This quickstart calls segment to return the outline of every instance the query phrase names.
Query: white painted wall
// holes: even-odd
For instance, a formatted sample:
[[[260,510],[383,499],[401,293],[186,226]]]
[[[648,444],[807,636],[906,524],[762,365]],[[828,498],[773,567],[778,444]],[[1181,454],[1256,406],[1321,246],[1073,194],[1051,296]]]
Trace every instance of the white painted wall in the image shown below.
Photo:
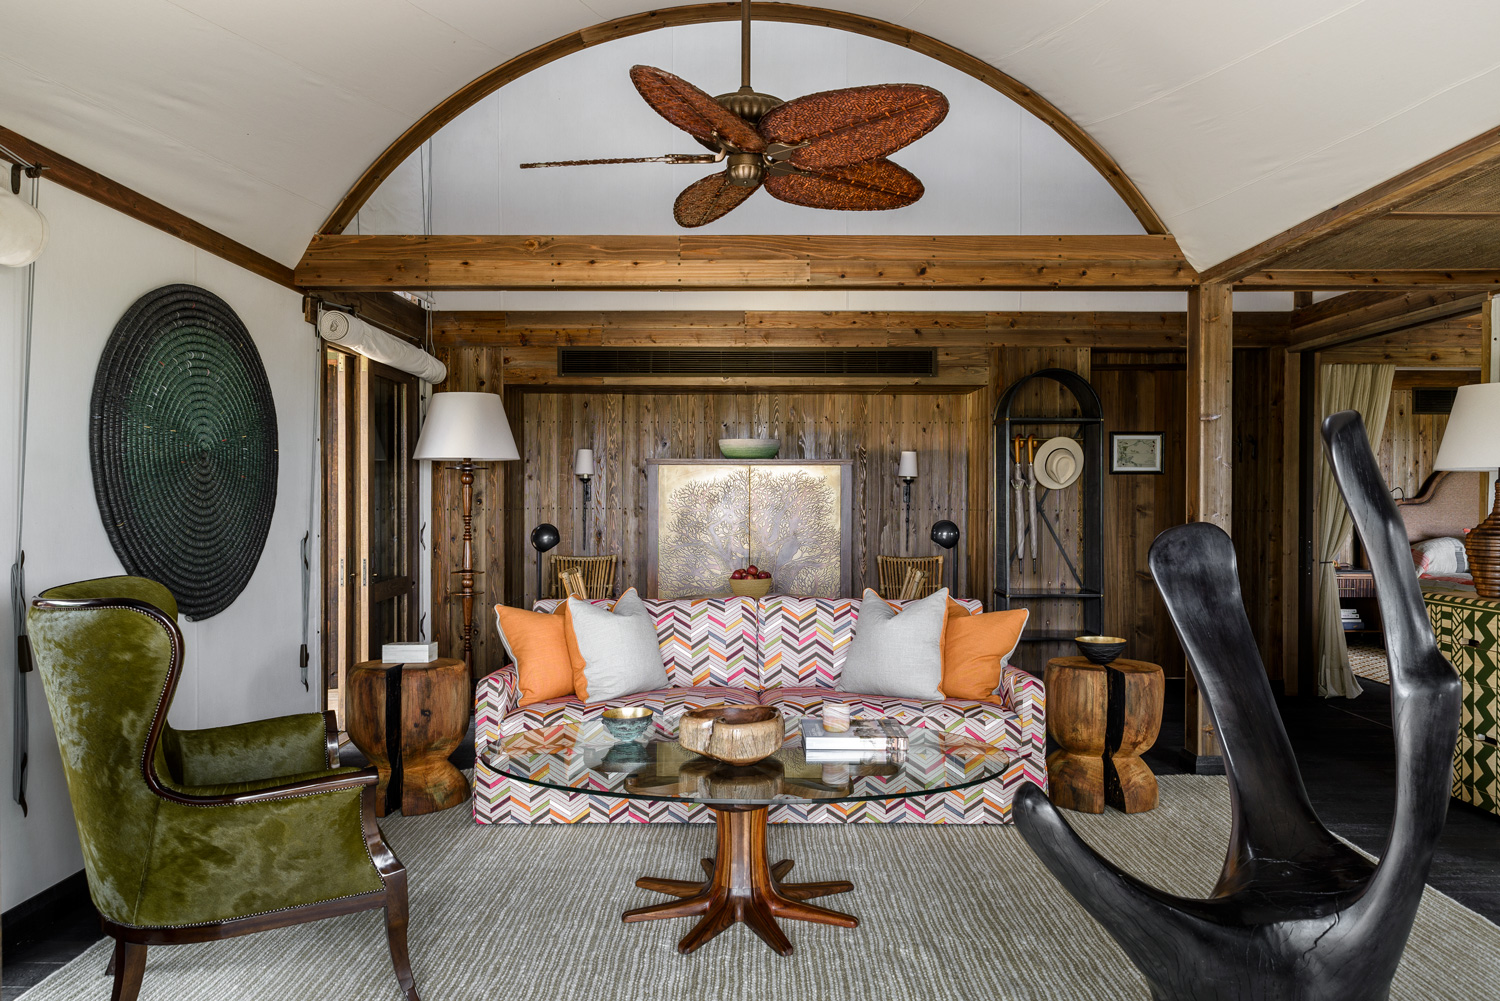
[[[187,647],[184,673],[169,718],[176,728],[215,726],[319,708],[315,615],[310,690],[303,690],[298,663],[301,629],[300,540],[307,529],[315,443],[315,334],[302,318],[299,295],[63,188],[43,184],[42,207],[51,224],[51,242],[37,266],[24,544],[30,594],[56,584],[124,572],[105,534],[93,492],[88,449],[88,407],[98,359],[117,321],[139,296],[167,283],[188,282],[210,289],[230,304],[244,321],[266,365],[277,411],[280,457],[277,501],[265,550],[248,586],[227,610],[205,621],[181,623]],[[5,786],[0,809],[0,908],[9,908],[79,870],[82,864],[60,762],[39,679],[30,677],[31,745],[30,817],[25,818],[10,797],[12,638],[8,588],[0,617],[0,717],[6,735],[0,753]],[[19,297],[24,274],[0,267],[0,524],[4,567],[9,567],[13,534],[21,339]]]

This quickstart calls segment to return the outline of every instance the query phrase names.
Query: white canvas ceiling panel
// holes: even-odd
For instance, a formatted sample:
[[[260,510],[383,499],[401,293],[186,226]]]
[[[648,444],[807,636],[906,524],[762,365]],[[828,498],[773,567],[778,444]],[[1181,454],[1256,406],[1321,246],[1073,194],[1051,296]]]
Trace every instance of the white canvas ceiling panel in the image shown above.
[[[605,11],[599,2],[576,0],[406,0],[411,4],[501,54],[495,65],[545,43],[618,16]],[[631,2],[623,13],[634,13],[652,8]],[[469,76],[473,78],[491,67],[487,66]]]
[[[1499,123],[1500,90],[1467,88],[1465,83],[1500,62],[1491,40],[1500,32],[1500,5],[1448,0],[1416,7],[1401,0],[1275,0],[1240,5],[1181,2],[1092,4],[1084,13],[1057,11],[1058,24],[1022,46],[1007,45],[1005,34],[1018,9],[1011,4],[927,2],[912,13],[906,26],[953,41],[1034,87],[1077,121],[1111,154],[1147,197],[1197,267],[1207,267]],[[961,30],[972,43],[955,41]]]
[[[337,75],[342,85],[360,95],[361,99],[398,113],[410,123],[428,111],[432,103],[428,94],[461,86],[468,78],[453,82],[468,67],[493,65],[507,57],[499,49],[481,42],[407,0],[316,0],[318,19],[339,26],[333,35],[297,30],[311,3],[305,0],[171,0],[176,6],[321,78],[329,73],[330,64],[337,64]],[[389,51],[392,39],[400,40],[401,58],[369,58],[369,54]]]
[[[1250,5],[1192,0],[822,0],[830,8],[859,12],[930,35],[993,63],[1046,97],[1085,128],[1136,182],[1198,267],[1209,266],[1500,122],[1500,4],[1467,0],[1260,0]],[[50,0],[9,10],[0,40],[0,122],[284,262],[293,263],[324,216],[377,155],[421,114],[488,69],[549,40],[644,8],[634,0]],[[720,24],[731,51],[719,56],[696,47],[675,51],[671,64],[709,88],[708,69],[736,83],[733,24]],[[764,86],[783,97],[829,84],[837,68],[761,46],[771,71],[783,60],[803,63],[801,80]],[[1018,176],[1029,206],[1042,192],[1023,146]],[[649,200],[639,187],[600,181],[629,215],[624,199]],[[1065,226],[1056,200],[1034,216]],[[993,168],[996,188],[1013,193],[1004,163]],[[691,178],[680,168],[659,172],[679,189]],[[770,225],[792,224],[774,206],[762,217]],[[510,178],[501,177],[502,212]],[[1033,225],[1023,204],[1019,227]],[[521,137],[504,132],[507,151]]]
[[[640,62],[663,67],[715,93],[733,91],[739,79],[737,26],[727,23],[683,27],[633,36],[571,54],[510,83],[440,130],[431,143],[434,233],[676,233],[670,209],[679,191],[723,165],[630,164],[522,170],[524,161],[660,155],[669,152],[698,152],[699,146],[646,105],[629,81],[629,67]],[[1052,129],[982,82],[917,52],[871,38],[808,25],[760,23],[755,28],[753,82],[758,89],[789,99],[817,91],[878,82],[922,82],[945,92],[953,110],[936,130],[892,157],[923,180],[927,194],[914,205],[891,212],[829,212],[788,205],[762,193],[701,232],[862,234],[895,233],[1137,233],[1140,224],[1107,182]],[[410,197],[407,179],[390,178],[352,228],[357,232],[395,232],[389,203]]]

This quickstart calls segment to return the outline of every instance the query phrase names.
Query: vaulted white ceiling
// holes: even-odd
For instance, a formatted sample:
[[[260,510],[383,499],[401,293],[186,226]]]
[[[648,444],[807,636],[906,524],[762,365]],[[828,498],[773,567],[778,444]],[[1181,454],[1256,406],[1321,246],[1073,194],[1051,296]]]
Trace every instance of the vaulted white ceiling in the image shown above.
[[[822,5],[890,20],[968,51],[1035,88],[1089,132],[1137,184],[1198,267],[1205,267],[1500,123],[1500,4],[1471,0],[1264,0],[1237,4],[1176,0],[822,0]],[[368,164],[411,123],[460,86],[501,62],[562,34],[643,9],[637,0],[60,0],[4,4],[0,35],[0,122],[286,263],[293,264],[324,217]]]

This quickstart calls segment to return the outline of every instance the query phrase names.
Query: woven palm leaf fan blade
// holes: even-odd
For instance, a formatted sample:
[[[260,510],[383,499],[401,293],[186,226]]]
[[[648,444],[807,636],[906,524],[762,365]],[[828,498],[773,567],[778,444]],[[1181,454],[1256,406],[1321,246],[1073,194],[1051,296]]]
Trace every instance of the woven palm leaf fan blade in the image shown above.
[[[722,144],[739,151],[757,153],[765,150],[765,141],[750,122],[722,105],[701,89],[673,74],[655,67],[636,65],[629,71],[632,81],[644,100],[665,119],[711,148],[718,149]]]
[[[768,193],[781,201],[813,208],[850,211],[888,210],[908,206],[921,198],[925,187],[915,175],[889,160],[876,159],[815,172],[788,173],[772,172],[765,180],[764,185]]]
[[[684,228],[694,228],[705,225],[723,216],[754,194],[760,185],[745,186],[732,183],[727,172],[721,172],[701,179],[690,185],[680,193],[674,203],[673,212],[675,221]]]
[[[801,169],[817,170],[884,158],[930,132],[946,117],[949,107],[946,97],[934,88],[913,84],[884,84],[821,92],[790,101],[766,113],[757,124],[763,140],[793,148],[785,161]]]

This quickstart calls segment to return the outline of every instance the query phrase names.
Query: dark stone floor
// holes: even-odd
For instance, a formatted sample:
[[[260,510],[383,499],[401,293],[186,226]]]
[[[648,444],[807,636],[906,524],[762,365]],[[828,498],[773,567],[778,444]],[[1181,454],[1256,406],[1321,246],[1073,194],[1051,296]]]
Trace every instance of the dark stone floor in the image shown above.
[[[1365,695],[1355,700],[1279,698],[1280,708],[1313,804],[1328,827],[1374,855],[1383,852],[1394,801],[1394,756],[1388,687],[1364,681]],[[11,1001],[99,939],[98,921],[78,880],[54,911],[19,922],[7,914],[0,985],[0,1001]],[[1493,921],[1500,922],[1500,818],[1453,800],[1428,883]],[[1169,681],[1162,731],[1156,746],[1144,756],[1159,775],[1182,771],[1172,748],[1182,745],[1182,682]],[[467,741],[453,757],[462,768],[472,766],[472,745]],[[352,752],[344,763],[356,764],[357,752]]]

